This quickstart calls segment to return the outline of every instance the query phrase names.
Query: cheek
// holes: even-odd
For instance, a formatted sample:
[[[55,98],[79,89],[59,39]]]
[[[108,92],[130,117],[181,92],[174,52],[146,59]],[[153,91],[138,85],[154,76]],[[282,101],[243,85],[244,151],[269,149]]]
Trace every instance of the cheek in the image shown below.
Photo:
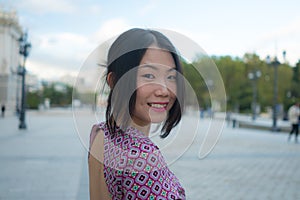
[[[144,101],[145,101],[145,99],[149,94],[149,87],[148,89],[147,85],[142,86],[138,87],[138,89],[136,91],[136,102],[140,102],[140,103]]]
[[[170,99],[171,104],[170,107],[170,108],[173,107],[174,104],[176,100],[176,95],[172,95]]]
[[[170,98],[172,105],[171,103],[171,108],[173,106],[175,101],[176,101],[177,97],[177,88],[175,84],[175,86],[173,85],[171,86],[170,86],[169,90],[170,94]]]
[[[177,92],[177,88],[176,84],[169,84],[168,87],[170,94],[171,98],[176,98]]]

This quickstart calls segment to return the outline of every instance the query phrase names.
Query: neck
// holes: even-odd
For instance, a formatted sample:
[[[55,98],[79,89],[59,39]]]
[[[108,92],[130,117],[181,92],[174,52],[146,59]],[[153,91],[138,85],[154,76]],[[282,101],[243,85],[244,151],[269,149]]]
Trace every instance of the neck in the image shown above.
[[[142,132],[143,133],[147,136],[149,136],[150,128],[150,124],[144,125],[139,125],[133,121],[132,121],[130,125],[135,128]]]

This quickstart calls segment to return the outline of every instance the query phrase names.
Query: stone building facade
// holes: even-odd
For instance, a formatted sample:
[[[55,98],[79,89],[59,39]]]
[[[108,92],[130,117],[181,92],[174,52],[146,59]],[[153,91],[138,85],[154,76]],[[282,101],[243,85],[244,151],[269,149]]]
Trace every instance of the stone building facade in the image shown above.
[[[12,113],[16,112],[18,106],[19,106],[21,98],[21,77],[17,75],[18,68],[20,63],[19,47],[19,43],[18,41],[22,34],[22,30],[19,24],[18,19],[16,12],[12,11],[8,11],[0,10],[0,105],[5,104],[7,113]]]

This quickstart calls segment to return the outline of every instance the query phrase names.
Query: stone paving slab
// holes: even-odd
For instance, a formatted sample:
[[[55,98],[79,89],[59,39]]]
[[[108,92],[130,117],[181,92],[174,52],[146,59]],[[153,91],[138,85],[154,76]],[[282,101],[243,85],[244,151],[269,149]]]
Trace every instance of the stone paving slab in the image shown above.
[[[181,133],[187,136],[179,139],[170,137],[171,148],[167,148],[169,141],[159,143],[167,159],[177,156],[178,150],[184,154],[172,163],[170,167],[179,178],[186,189],[188,199],[293,199],[300,199],[300,169],[300,144],[295,144],[294,141],[287,142],[287,133],[274,133],[267,131],[238,128],[234,129],[225,125],[221,136],[212,152],[203,159],[199,159],[199,150],[202,144],[204,136],[211,127],[211,122],[207,119],[199,119],[188,115],[184,124],[180,128]],[[17,130],[18,122],[15,116],[10,116],[0,120],[0,200],[24,200],[50,199],[79,200],[89,199],[88,190],[87,150],[82,144],[82,140],[78,137],[71,111],[61,112],[41,113],[29,112],[27,118],[28,130]],[[89,112],[80,114],[80,125],[79,131],[89,133],[90,126],[95,120],[95,116]],[[199,129],[195,138],[190,140],[190,134],[195,123],[199,123]],[[156,140],[155,135],[152,140]]]
[[[80,179],[82,164],[82,159],[85,152],[76,134],[72,118],[72,115],[52,115],[32,114],[28,113],[27,120],[27,130],[17,130],[18,120],[13,116],[0,120],[1,133],[0,134],[0,166],[1,170],[0,175],[0,199],[18,199],[22,200],[49,199],[76,199]]]
[[[300,183],[300,145],[293,142],[287,142],[287,134],[281,133],[274,133],[267,131],[244,129],[233,129],[228,127],[224,127],[222,135],[213,151],[205,158],[201,160],[197,158],[197,154],[198,148],[196,144],[202,144],[196,140],[193,146],[171,167],[175,173],[180,177],[187,189],[188,199],[290,199],[300,199],[300,193],[299,189]]]

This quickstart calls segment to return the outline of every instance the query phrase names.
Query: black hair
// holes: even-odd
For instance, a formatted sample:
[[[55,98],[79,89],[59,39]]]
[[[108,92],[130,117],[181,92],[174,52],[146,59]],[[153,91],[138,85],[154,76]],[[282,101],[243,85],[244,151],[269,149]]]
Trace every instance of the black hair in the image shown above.
[[[136,84],[137,66],[139,66],[141,61],[147,50],[151,45],[170,52],[174,60],[176,70],[179,74],[177,77],[177,90],[176,99],[172,107],[169,111],[167,118],[162,127],[162,133],[160,136],[163,138],[167,137],[174,126],[175,127],[180,121],[182,116],[184,101],[184,82],[182,76],[182,69],[179,57],[175,48],[168,38],[158,31],[146,29],[134,28],[122,33],[113,43],[110,48],[108,53],[106,81],[109,74],[111,74],[110,86],[111,88],[107,101],[106,120],[110,133],[114,133],[116,129],[116,123],[121,121],[120,127],[123,128],[129,124],[132,114],[135,108],[136,98]],[[117,83],[119,85],[115,87]]]

